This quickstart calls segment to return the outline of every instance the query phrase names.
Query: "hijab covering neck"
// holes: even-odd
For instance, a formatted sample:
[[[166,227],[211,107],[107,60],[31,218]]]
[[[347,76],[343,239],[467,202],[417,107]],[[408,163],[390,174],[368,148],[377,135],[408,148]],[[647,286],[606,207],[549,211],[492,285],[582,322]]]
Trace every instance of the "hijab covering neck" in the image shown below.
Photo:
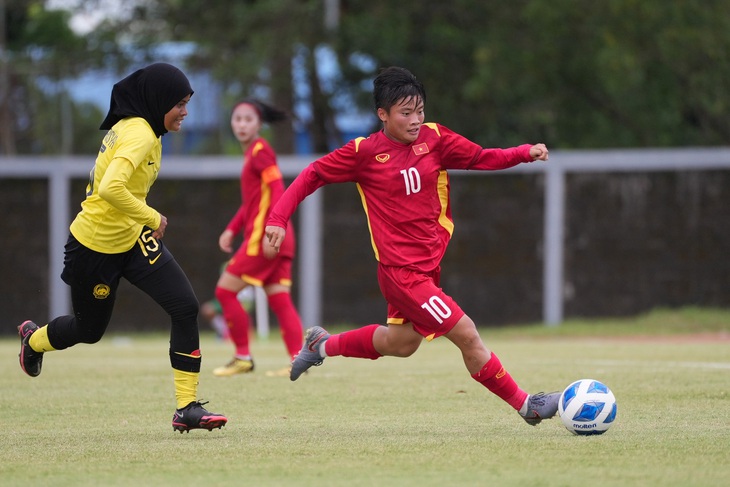
[[[175,105],[188,95],[192,95],[193,91],[187,78],[181,70],[169,64],[163,63],[156,63],[138,70],[115,84],[112,89],[110,107],[107,115],[100,127],[101,131],[110,129],[119,121],[128,117],[140,117],[146,120],[158,138],[167,133],[164,123],[164,117]]]

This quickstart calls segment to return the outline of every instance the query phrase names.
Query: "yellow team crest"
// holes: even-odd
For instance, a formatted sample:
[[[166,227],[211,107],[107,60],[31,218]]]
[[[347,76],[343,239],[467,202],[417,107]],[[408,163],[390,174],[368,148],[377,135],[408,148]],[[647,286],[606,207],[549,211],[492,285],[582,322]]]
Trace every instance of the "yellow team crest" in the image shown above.
[[[100,300],[102,299],[106,299],[110,294],[110,288],[108,285],[104,284],[98,284],[94,287],[93,292],[93,294],[95,298]]]

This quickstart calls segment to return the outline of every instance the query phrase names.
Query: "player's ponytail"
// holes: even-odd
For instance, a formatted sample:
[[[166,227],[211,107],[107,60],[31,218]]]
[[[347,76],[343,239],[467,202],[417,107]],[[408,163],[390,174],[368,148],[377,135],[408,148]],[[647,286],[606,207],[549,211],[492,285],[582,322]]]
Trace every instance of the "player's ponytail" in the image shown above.
[[[252,106],[255,110],[263,123],[274,123],[288,119],[288,114],[284,111],[272,106],[257,99],[249,98],[245,98],[235,103],[232,108],[232,112],[237,107],[242,104],[247,104]]]

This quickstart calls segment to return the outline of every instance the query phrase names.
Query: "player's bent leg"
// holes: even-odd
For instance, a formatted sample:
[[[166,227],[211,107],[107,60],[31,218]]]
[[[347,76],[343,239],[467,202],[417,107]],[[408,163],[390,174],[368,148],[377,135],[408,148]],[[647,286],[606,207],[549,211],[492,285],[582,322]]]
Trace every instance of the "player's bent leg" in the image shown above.
[[[404,357],[412,355],[418,348],[424,337],[416,332],[410,324],[386,327],[381,325],[372,324],[357,329],[330,336],[323,328],[316,326],[308,329],[305,339],[305,343],[300,352],[293,361],[290,376],[290,380],[297,380],[299,376],[313,366],[320,366],[326,356],[342,356],[375,360],[385,355]]]
[[[518,411],[521,417],[530,425],[537,425],[544,419],[552,418],[557,412],[559,392],[545,393],[541,392],[533,395],[529,395],[521,389],[508,372],[503,367],[498,357],[485,346],[472,320],[465,315],[446,336],[461,350],[465,364],[475,380],[479,382]]]

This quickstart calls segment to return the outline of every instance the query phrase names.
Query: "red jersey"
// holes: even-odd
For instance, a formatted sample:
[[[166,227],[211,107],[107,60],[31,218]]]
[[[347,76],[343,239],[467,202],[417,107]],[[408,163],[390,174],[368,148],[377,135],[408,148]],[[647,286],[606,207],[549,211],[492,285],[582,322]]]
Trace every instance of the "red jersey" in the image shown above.
[[[410,144],[399,143],[388,138],[382,130],[365,138],[358,138],[312,163],[298,176],[273,209],[268,224],[284,227],[298,205],[306,196],[325,184],[347,182],[356,183],[367,219],[375,257],[382,265],[413,268],[423,272],[430,272],[439,266],[454,229],[450,206],[448,169],[496,170],[509,168],[523,162],[531,161],[528,144],[508,149],[485,149],[443,126],[433,123],[422,124],[417,140]]]
[[[271,209],[283,194],[285,189],[282,175],[277,165],[276,154],[265,139],[259,138],[250,144],[244,156],[244,161],[241,174],[241,195],[242,203],[239,209],[226,228],[232,231],[236,235],[242,232],[244,238],[241,248],[245,248],[246,255],[251,256],[262,255],[262,242],[265,237],[264,228]],[[280,250],[279,255],[283,257],[294,257],[295,240],[287,238]],[[290,223],[287,228],[287,233],[294,232]]]

